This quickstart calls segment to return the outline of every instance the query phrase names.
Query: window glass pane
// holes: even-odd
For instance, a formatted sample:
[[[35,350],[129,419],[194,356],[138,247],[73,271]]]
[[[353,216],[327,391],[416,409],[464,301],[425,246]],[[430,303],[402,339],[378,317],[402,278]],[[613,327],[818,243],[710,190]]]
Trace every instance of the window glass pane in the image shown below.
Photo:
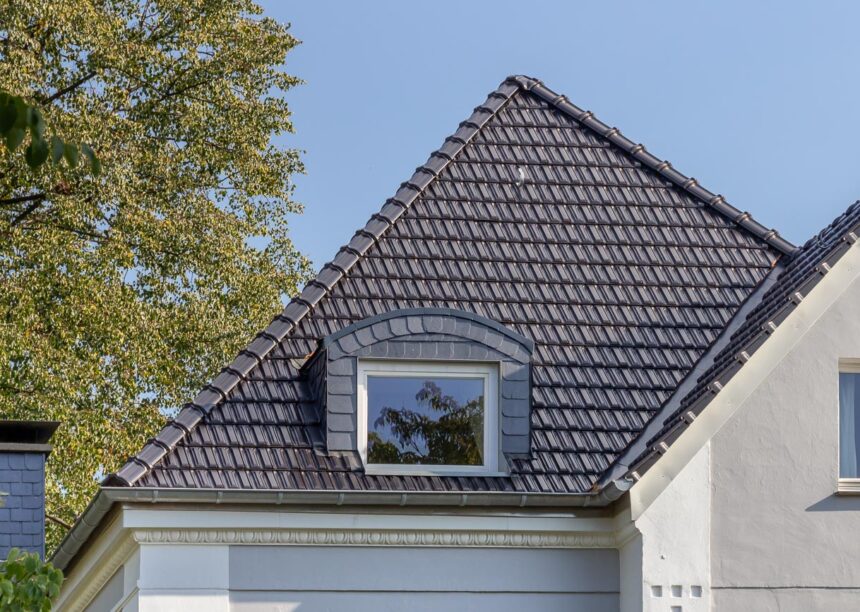
[[[425,376],[383,376],[367,375],[367,425],[368,439],[367,462],[373,464],[474,465],[484,465],[484,378]]]
[[[860,449],[857,444],[860,440],[860,373],[839,373],[840,428],[840,438],[839,442],[840,454],[840,478],[860,478]]]

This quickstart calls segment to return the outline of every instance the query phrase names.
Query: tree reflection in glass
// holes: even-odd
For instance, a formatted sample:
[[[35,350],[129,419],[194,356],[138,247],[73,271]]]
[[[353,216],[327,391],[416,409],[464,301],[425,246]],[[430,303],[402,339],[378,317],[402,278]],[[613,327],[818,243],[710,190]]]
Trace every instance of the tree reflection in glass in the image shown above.
[[[484,437],[484,378],[475,378],[367,376],[368,463],[375,464],[451,465],[483,465]]]

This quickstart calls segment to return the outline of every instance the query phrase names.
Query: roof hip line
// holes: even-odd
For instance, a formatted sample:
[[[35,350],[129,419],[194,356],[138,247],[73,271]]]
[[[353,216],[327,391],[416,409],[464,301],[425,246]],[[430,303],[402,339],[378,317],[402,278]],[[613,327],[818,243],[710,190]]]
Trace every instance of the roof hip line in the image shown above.
[[[558,94],[544,85],[540,80],[522,75],[509,76],[505,82],[515,83],[522,89],[530,92],[571,117],[588,129],[613,143],[643,164],[740,227],[748,231],[783,254],[791,256],[798,248],[780,236],[776,230],[767,228],[753,219],[750,213],[741,211],[728,203],[722,195],[713,193],[700,185],[695,179],[675,170],[669,162],[658,158],[647,151],[642,143],[635,143],[623,135],[618,128],[608,126],[594,116],[592,112],[580,108],[568,100],[566,96]]]
[[[581,109],[530,76],[509,76],[459,127],[399,189],[339,251],[267,327],[187,405],[136,455],[118,470],[104,479],[103,485],[131,486],[148,472],[242,381],[259,362],[292,332],[297,326],[405,212],[442,170],[449,165],[490,119],[494,117],[518,91],[528,91],[574,119],[581,125],[613,143],[643,164],[782,253],[792,254],[796,247],[727,203],[722,196],[712,193],[645,150],[644,146],[634,143],[622,135],[618,129],[609,127],[594,117],[593,113]]]
[[[103,486],[131,486],[148,472],[245,378],[261,359],[283,341],[358,261],[410,207],[415,200],[441,171],[450,164],[479,131],[522,87],[509,78],[490,94],[483,104],[475,108],[471,116],[461,123],[457,131],[446,139],[441,148],[431,153],[427,162],[416,169],[414,173],[367,223],[364,227],[357,230],[349,243],[340,249],[334,259],[323,266],[320,271],[268,326],[208,385],[136,455],[128,460],[117,472],[108,475],[103,482]]]

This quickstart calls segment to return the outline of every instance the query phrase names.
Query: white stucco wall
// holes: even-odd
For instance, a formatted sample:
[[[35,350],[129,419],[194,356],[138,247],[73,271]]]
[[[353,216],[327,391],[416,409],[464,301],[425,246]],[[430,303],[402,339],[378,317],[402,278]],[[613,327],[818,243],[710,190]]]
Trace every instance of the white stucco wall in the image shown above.
[[[124,594],[124,567],[120,566],[114,573],[105,585],[100,589],[98,593],[85,609],[84,612],[103,612],[112,610],[122,601]]]
[[[319,547],[231,546],[230,551],[230,598],[232,611],[252,612],[277,609],[313,612],[341,609],[359,612],[462,610],[478,612],[518,612],[522,610],[539,610],[549,612],[618,612],[618,552],[610,549],[546,549],[330,546]]]
[[[621,550],[622,612],[707,612],[710,608],[710,450],[707,444],[635,519],[636,535],[627,542]],[[639,492],[636,484],[629,493],[635,502]]]
[[[860,609],[860,497],[837,496],[838,452],[838,359],[860,357],[860,280],[854,279],[776,366],[712,440],[712,513],[711,570],[715,610],[795,611]]]

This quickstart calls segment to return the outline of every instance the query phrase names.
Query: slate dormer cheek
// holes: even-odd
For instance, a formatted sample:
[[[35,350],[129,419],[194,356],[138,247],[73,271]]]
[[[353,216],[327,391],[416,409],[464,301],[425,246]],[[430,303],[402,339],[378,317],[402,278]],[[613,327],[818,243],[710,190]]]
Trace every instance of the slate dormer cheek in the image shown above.
[[[397,364],[422,363],[437,367],[441,364],[481,364],[490,366],[497,374],[493,393],[498,395],[488,404],[499,414],[489,415],[498,428],[489,434],[499,437],[497,445],[500,455],[506,458],[526,457],[530,451],[531,362],[534,345],[532,341],[494,321],[465,311],[433,308],[418,308],[393,311],[357,322],[323,339],[320,348],[305,368],[319,405],[328,451],[358,451],[361,444],[359,434],[362,428],[358,420],[359,408],[359,363],[367,362]]]

